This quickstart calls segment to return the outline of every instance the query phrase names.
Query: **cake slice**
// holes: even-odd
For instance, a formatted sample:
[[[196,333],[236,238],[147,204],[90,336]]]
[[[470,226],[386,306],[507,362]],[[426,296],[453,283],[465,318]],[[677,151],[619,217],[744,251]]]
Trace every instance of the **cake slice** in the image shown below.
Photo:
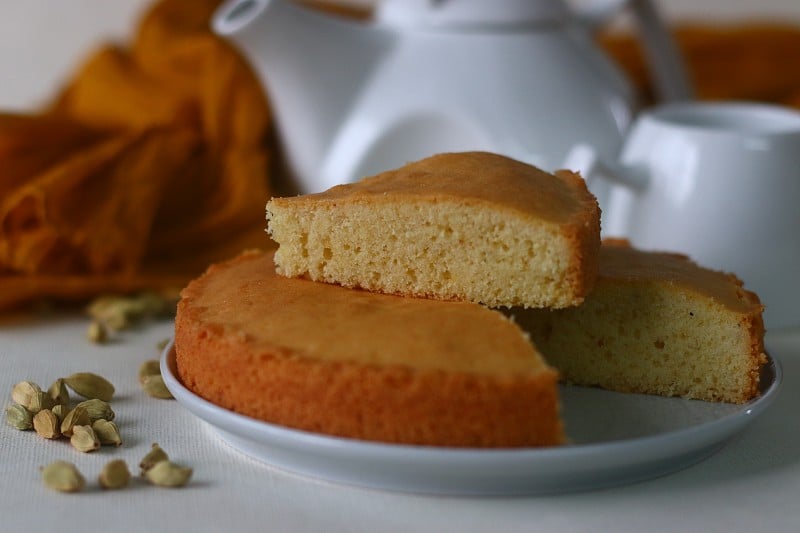
[[[762,306],[757,295],[744,289],[741,282],[733,275],[701,268],[683,255],[640,251],[620,241],[603,242],[600,254],[600,271],[595,288],[580,307],[561,310],[513,310],[516,320],[528,332],[549,363],[559,369],[566,381],[577,385],[594,385],[617,391],[646,393],[706,400],[742,403],[758,396],[760,367],[766,362],[763,343]]]
[[[510,158],[483,152],[441,154],[365,179],[357,183],[337,186],[321,193],[288,198],[273,198],[267,205],[268,232],[279,245],[275,258],[279,274],[394,294],[476,302],[492,307],[509,306],[560,308],[579,304],[590,290],[597,273],[597,257],[600,240],[600,212],[596,201],[578,175],[562,170],[553,175]]]
[[[544,362],[521,329],[501,313],[470,302],[447,302],[387,295],[276,275],[272,253],[250,253],[211,268],[183,290],[176,317],[175,349],[178,374],[186,387],[213,403],[251,417],[297,429],[359,439],[406,444],[469,447],[520,447],[560,445],[564,440],[557,393],[557,373]]]

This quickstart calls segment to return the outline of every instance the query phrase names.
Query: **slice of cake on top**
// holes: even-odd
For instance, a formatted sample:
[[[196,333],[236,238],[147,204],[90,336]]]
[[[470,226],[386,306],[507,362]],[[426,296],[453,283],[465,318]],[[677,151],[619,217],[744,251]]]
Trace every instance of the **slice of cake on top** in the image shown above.
[[[440,154],[351,184],[337,186],[321,193],[288,198],[273,198],[267,205],[268,232],[279,245],[275,258],[279,274],[387,293],[477,302],[490,306],[511,306],[560,308],[579,304],[592,287],[597,273],[597,257],[600,240],[600,212],[596,201],[578,175],[563,170],[551,175],[537,168],[503,156],[481,152]]]
[[[550,446],[565,442],[559,412],[556,370],[549,368],[521,330],[501,313],[470,302],[447,302],[387,295],[276,275],[272,254],[251,252],[212,267],[183,290],[176,317],[175,347],[178,373],[183,383],[197,394],[218,405],[255,418],[298,429],[345,437],[385,442],[439,446],[482,447]]]
[[[528,332],[549,363],[559,369],[566,381],[580,385],[594,385],[615,391],[647,393],[706,400],[742,403],[758,396],[760,368],[766,361],[763,342],[762,306],[757,295],[744,289],[741,282],[733,275],[702,268],[683,255],[640,251],[622,241],[603,242],[600,254],[600,271],[595,288],[580,307],[560,310],[512,310],[517,322]]]

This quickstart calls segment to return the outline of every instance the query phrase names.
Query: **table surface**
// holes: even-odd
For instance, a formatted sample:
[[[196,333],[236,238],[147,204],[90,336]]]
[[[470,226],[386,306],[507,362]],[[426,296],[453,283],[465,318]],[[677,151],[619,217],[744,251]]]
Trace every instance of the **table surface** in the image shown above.
[[[0,316],[0,391],[9,391],[19,381],[27,378],[46,387],[56,378],[79,371],[90,371],[106,376],[118,387],[113,404],[124,443],[120,448],[102,447],[97,453],[81,454],[64,441],[46,441],[32,432],[20,432],[4,424],[0,430],[0,508],[4,531],[83,531],[87,520],[107,522],[111,531],[201,531],[239,530],[360,532],[389,531],[532,531],[615,531],[800,531],[800,424],[800,329],[767,334],[768,349],[783,365],[785,375],[782,391],[768,411],[715,455],[697,465],[662,478],[617,488],[556,496],[469,498],[413,495],[346,486],[295,475],[252,460],[226,445],[207,424],[199,420],[175,401],[150,398],[140,391],[136,374],[142,361],[157,357],[157,343],[172,335],[172,322],[154,322],[119,335],[106,345],[94,345],[85,338],[88,319],[79,312],[33,313]],[[106,461],[120,457],[134,468],[155,441],[177,462],[194,467],[193,481],[182,489],[155,488],[136,479],[128,489],[114,492],[100,490],[95,478]],[[87,478],[87,490],[78,494],[60,494],[45,488],[40,480],[39,467],[57,459],[73,461]]]

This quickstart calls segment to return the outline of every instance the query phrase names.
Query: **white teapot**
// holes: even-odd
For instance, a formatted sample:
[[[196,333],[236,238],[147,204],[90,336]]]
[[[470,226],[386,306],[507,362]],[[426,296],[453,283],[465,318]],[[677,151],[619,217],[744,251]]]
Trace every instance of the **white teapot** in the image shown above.
[[[637,14],[660,92],[665,100],[688,97],[688,85],[675,49],[649,0],[606,0],[594,17],[574,14],[562,0],[382,0],[368,23],[335,17],[285,0],[230,0],[221,6],[212,20],[214,31],[231,39],[251,61],[271,99],[291,170],[302,192],[315,192],[443,151],[482,150],[500,153],[551,170],[561,167],[574,144],[587,144],[606,157],[615,159],[636,108],[631,87],[595,44],[584,19],[600,19],[625,3]]]

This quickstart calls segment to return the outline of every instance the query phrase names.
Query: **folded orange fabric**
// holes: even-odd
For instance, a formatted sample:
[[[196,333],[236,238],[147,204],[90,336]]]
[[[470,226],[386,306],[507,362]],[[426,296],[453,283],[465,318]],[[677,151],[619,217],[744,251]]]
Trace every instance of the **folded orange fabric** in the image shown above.
[[[269,107],[259,83],[244,59],[227,43],[208,30],[209,19],[220,0],[162,0],[145,13],[131,46],[106,45],[92,55],[45,111],[31,116],[0,114],[0,310],[41,297],[82,300],[107,292],[126,292],[147,288],[179,288],[212,262],[234,255],[245,248],[270,246],[264,231],[264,203],[269,196],[274,144]]]

